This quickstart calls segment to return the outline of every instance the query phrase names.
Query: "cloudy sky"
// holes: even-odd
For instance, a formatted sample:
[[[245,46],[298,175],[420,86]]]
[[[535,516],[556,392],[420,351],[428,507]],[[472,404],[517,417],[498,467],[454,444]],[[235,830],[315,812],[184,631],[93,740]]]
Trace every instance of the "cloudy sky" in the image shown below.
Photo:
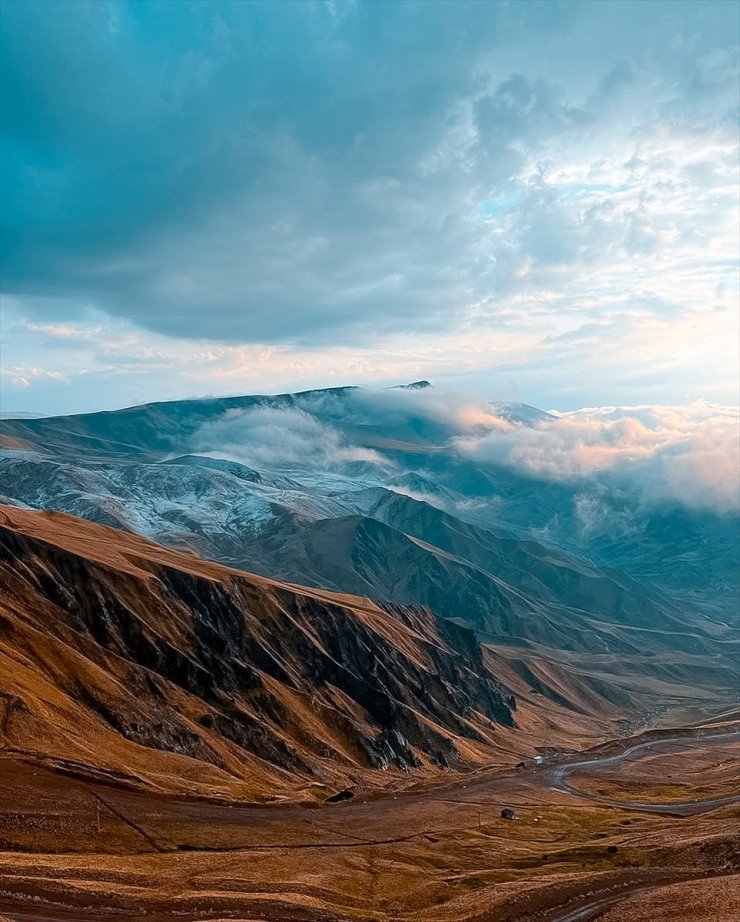
[[[738,403],[738,4],[731,2],[571,2],[273,2],[2,1],[2,410],[71,412],[186,396],[290,390],[347,383],[392,383],[426,377],[439,385],[556,409],[626,404]]]

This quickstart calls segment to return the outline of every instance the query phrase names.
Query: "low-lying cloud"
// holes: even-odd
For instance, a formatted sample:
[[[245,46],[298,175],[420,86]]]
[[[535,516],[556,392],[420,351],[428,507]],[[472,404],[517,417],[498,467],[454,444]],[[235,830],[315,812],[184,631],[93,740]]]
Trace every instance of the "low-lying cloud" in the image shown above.
[[[457,450],[481,462],[501,465],[518,470],[533,477],[562,482],[577,482],[592,479],[637,487],[645,501],[675,500],[687,506],[723,512],[740,510],[740,418],[737,409],[696,403],[688,406],[605,408],[590,408],[559,415],[531,426],[515,425],[483,435],[462,436],[454,441]]]
[[[191,443],[194,450],[208,452],[216,450],[220,456],[234,459],[260,469],[266,469],[296,466],[318,468],[353,462],[383,463],[382,457],[376,451],[351,444],[339,431],[302,409],[258,406],[244,410],[232,410],[217,419],[202,426]]]
[[[678,406],[592,407],[565,413],[554,411],[546,413],[524,405],[498,404],[429,387],[374,390],[361,388],[312,392],[293,398],[290,407],[264,406],[230,412],[201,428],[193,441],[194,450],[218,452],[261,468],[293,466],[316,469],[336,467],[358,460],[387,466],[398,474],[397,461],[383,455],[383,444],[412,443],[484,466],[504,467],[531,479],[570,484],[583,492],[578,514],[586,531],[592,519],[601,517],[594,505],[600,495],[626,491],[643,505],[667,501],[721,513],[740,512],[740,410],[701,402]]]

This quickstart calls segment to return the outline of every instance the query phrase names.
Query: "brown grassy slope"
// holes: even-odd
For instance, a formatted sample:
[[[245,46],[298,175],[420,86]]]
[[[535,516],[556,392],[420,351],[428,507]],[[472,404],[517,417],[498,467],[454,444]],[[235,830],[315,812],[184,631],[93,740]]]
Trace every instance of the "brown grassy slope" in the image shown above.
[[[318,799],[347,784],[370,783],[415,767],[422,776],[446,767],[466,768],[501,758],[502,727],[513,724],[509,696],[485,665],[478,643],[470,632],[420,609],[384,608],[365,599],[290,586],[215,565],[67,515],[0,507],[0,738],[5,749],[34,761],[52,762],[72,772],[99,773],[134,786],[245,799],[287,796]]]
[[[142,794],[0,759],[0,912],[32,908],[34,922],[145,919],[175,922],[228,918],[294,922],[543,922],[559,922],[605,898],[607,907],[644,896],[643,890],[689,879],[703,888],[704,876],[734,874],[738,882],[737,806],[723,807],[689,819],[608,807],[547,788],[547,773],[527,771],[491,774],[486,779],[395,796],[307,808],[302,806],[241,807],[168,795]],[[685,922],[703,922],[724,905],[724,896],[707,891],[705,900],[684,917]],[[502,803],[515,807],[518,819],[512,823],[500,817]],[[672,918],[655,913],[624,918]]]
[[[689,922],[694,919],[703,922],[736,922],[740,916],[740,878],[737,874],[713,879],[697,880],[656,888],[631,897],[608,910],[602,917],[602,922],[643,922],[647,919],[658,920],[662,922]]]

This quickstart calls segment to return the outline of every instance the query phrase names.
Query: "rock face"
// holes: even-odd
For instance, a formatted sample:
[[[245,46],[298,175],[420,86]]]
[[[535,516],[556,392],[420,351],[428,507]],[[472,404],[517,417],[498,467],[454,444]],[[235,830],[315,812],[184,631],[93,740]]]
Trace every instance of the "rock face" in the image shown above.
[[[295,587],[232,570],[159,547],[143,539],[62,514],[0,507],[0,689],[4,709],[0,727],[6,747],[34,760],[52,761],[72,772],[115,774],[122,783],[174,789],[227,789],[246,798],[360,783],[378,770],[431,772],[490,759],[496,747],[496,725],[512,726],[514,700],[489,672],[473,633],[422,608],[381,605],[360,598]]]

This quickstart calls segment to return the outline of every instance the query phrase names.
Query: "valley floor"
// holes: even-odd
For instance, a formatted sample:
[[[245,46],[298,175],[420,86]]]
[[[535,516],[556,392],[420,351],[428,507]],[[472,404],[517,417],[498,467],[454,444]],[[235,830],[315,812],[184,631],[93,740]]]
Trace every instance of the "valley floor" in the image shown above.
[[[326,922],[572,922],[600,917],[609,922],[631,922],[638,919],[727,922],[740,917],[740,846],[737,839],[739,814],[740,722],[733,716],[688,730],[654,730],[577,753],[555,755],[538,766],[529,761],[512,771],[481,770],[449,785],[430,784],[329,805],[259,807],[137,792],[64,773],[8,753],[0,761],[0,914],[16,922],[242,920]],[[515,811],[515,819],[502,818],[504,807]]]

